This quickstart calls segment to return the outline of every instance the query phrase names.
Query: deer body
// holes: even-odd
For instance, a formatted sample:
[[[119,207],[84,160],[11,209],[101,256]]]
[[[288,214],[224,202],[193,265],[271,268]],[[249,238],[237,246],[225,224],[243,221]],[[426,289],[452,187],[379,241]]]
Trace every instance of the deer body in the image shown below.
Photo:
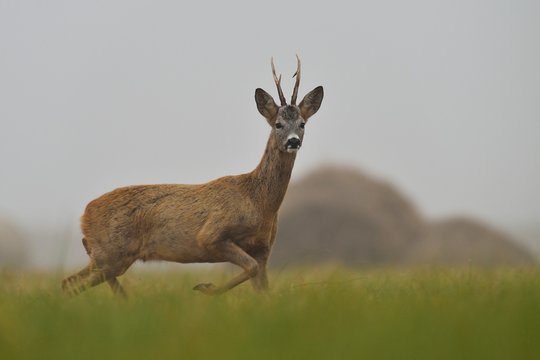
[[[303,135],[303,124],[319,107],[322,100],[322,87],[317,88],[307,95],[299,106],[284,104],[279,79],[273,73],[283,106],[278,107],[270,96],[261,89],[257,89],[255,99],[259,110],[273,128],[267,143],[264,155],[256,169],[249,173],[235,176],[226,176],[201,185],[187,185],[171,184],[130,186],[117,189],[105,194],[89,203],[81,220],[81,228],[84,236],[83,243],[91,260],[87,267],[62,281],[65,291],[78,292],[107,280],[115,293],[125,294],[116,277],[123,274],[136,260],[161,260],[185,263],[215,262],[230,262],[241,267],[245,271],[220,287],[209,284],[199,284],[194,288],[208,294],[219,294],[251,278],[254,289],[263,290],[267,288],[266,264],[274,241],[277,227],[277,214],[287,189],[295,160]],[[296,93],[299,80],[300,62],[297,77]]]

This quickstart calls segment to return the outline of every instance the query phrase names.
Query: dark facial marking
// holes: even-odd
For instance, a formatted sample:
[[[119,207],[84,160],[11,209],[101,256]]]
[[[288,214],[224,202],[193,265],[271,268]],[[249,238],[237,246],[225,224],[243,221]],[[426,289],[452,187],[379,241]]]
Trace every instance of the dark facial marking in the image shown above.
[[[283,110],[281,115],[284,120],[295,120],[298,118],[299,114],[297,107],[289,105],[283,109]]]

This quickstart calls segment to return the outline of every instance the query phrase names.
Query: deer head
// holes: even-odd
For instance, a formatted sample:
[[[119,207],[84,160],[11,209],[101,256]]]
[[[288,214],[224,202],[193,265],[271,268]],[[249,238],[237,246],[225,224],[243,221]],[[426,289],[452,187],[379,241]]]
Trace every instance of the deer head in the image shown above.
[[[279,149],[284,152],[295,153],[299,150],[302,144],[304,133],[304,127],[309,118],[317,112],[320,107],[323,97],[323,87],[319,86],[307,94],[298,106],[296,103],[301,74],[301,62],[297,55],[297,70],[293,77],[297,77],[291,99],[291,104],[287,105],[281,86],[281,74],[277,77],[272,57],[271,62],[272,72],[279,96],[281,105],[277,106],[271,95],[258,87],[255,92],[255,99],[259,112],[265,117],[267,121],[273,129],[272,134],[276,139]]]

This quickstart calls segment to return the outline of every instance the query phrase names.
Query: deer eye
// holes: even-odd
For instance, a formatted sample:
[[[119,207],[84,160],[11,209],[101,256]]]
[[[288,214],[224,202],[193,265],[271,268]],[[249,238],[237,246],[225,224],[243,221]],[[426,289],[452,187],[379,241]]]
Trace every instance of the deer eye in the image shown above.
[[[276,130],[277,129],[279,129],[283,128],[283,124],[282,124],[279,122],[278,121],[275,125]]]
[[[300,125],[300,128],[304,129],[305,128],[305,124],[303,121]]]

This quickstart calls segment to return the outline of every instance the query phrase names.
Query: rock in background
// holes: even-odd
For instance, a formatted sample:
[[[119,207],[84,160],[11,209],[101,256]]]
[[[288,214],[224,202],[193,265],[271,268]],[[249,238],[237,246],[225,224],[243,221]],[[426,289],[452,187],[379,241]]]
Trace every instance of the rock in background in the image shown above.
[[[291,184],[280,212],[280,220],[276,242],[270,263],[277,266],[311,264],[321,262],[336,262],[351,265],[403,265],[426,264],[455,265],[502,265],[529,264],[534,262],[534,258],[507,235],[477,221],[466,218],[443,220],[432,223],[422,217],[412,202],[389,184],[351,169],[334,167],[324,167],[309,174],[299,181]]]
[[[438,221],[430,224],[429,231],[427,237],[415,251],[411,253],[411,263],[426,263],[448,265],[513,265],[528,264],[533,262],[533,257],[525,249],[520,247],[510,236],[483,223],[466,218],[461,217]]]
[[[13,268],[20,268],[25,267],[28,263],[29,258],[28,255],[28,248],[25,239],[22,234],[22,231],[13,223],[5,219],[0,219],[0,269]]]

